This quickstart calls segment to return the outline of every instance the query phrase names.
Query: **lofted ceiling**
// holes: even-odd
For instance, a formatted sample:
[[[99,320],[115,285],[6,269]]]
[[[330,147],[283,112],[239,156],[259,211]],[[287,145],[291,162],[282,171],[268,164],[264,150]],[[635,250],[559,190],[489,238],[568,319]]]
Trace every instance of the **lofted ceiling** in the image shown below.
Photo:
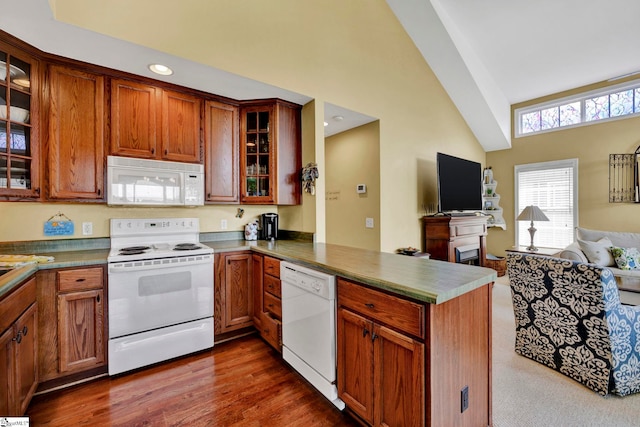
[[[480,142],[487,152],[510,147],[510,106],[517,103],[634,73],[640,72],[640,46],[635,35],[640,11],[640,2],[633,0],[541,0],[533,1],[510,0],[386,0],[447,91]]]
[[[640,2],[635,0],[609,0],[605,2],[593,0],[538,0],[534,2],[517,0],[385,0],[447,91],[485,151],[509,148],[511,141],[510,105],[562,91],[640,71],[640,45],[634,35],[640,13]],[[247,99],[277,97],[301,104],[309,103],[310,97],[248,79],[65,24],[54,20],[48,0],[1,0],[0,28],[47,52],[158,79],[147,70],[146,64],[164,59],[178,67],[188,68],[191,72],[172,76],[171,82],[240,100]],[[376,120],[371,117],[327,103],[325,107],[325,136],[331,135]]]

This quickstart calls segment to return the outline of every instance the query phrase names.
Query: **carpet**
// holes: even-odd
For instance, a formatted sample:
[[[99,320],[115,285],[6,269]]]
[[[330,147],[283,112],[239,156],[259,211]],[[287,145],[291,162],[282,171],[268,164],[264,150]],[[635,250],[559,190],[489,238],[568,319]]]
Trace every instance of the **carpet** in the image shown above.
[[[499,278],[493,288],[493,427],[566,427],[613,426],[617,427],[640,426],[640,394],[623,397],[612,395],[602,397],[579,383],[547,367],[515,353],[514,349],[515,335],[515,324],[510,291],[507,275]]]

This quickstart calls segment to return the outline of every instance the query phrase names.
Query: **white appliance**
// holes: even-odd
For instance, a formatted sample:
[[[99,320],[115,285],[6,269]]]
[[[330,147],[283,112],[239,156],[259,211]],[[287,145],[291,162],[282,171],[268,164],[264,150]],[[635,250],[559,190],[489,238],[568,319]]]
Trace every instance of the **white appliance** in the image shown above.
[[[280,275],[282,287],[282,314],[283,358],[341,411],[345,406],[344,402],[338,398],[336,380],[336,294],[335,277],[331,275],[286,262],[280,262]]]
[[[113,375],[212,347],[214,343],[214,325],[213,321],[214,299],[214,276],[213,249],[199,243],[199,220],[195,218],[175,218],[171,219],[111,219],[110,224],[111,249],[108,257],[109,352],[109,375]]]
[[[152,160],[112,156],[107,157],[107,205],[175,206],[199,206],[204,205],[204,167],[200,164]]]

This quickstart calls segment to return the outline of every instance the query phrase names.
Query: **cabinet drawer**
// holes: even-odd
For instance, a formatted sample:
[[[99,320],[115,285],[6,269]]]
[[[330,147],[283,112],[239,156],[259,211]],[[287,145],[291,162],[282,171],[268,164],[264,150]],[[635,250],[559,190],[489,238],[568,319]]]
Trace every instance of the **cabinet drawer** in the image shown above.
[[[281,298],[281,280],[268,275],[264,275],[264,290],[277,297]]]
[[[265,291],[263,297],[264,311],[271,313],[278,318],[281,319],[282,313],[281,304],[281,300],[273,295]]]
[[[371,289],[338,277],[338,304],[370,318],[378,322],[420,338],[425,338],[425,317],[426,309],[424,305]]]
[[[58,280],[58,291],[63,292],[67,292],[94,289],[99,289],[103,288],[103,268],[86,268],[82,269],[62,270],[57,272]]]
[[[264,258],[264,273],[278,278],[280,277],[280,260],[266,256]]]
[[[22,284],[16,286],[17,289],[3,299],[0,303],[0,326],[0,334],[5,330],[9,328],[28,307],[36,301],[36,281],[34,277],[26,281]]]
[[[262,315],[261,322],[261,326],[260,333],[263,338],[273,347],[279,351],[281,347],[281,322],[265,314],[266,315]]]

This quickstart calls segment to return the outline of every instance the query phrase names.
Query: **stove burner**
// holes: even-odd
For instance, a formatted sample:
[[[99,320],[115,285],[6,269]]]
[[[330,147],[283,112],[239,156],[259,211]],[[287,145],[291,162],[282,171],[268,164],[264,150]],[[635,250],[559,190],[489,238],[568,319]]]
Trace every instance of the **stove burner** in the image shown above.
[[[121,248],[119,251],[119,255],[126,255],[124,256],[132,255],[136,255],[146,253],[143,251],[150,249],[150,247],[148,246],[131,246],[133,247],[129,247]]]
[[[132,247],[128,247],[122,248],[121,247],[120,252],[130,252],[132,251],[137,252],[147,250],[151,248],[148,246],[130,246]]]
[[[181,244],[176,244],[173,250],[179,250],[177,251],[188,250],[192,250],[199,249],[202,247],[193,243],[179,243]]]
[[[119,255],[124,255],[126,256],[131,255],[136,255],[146,253],[142,250],[136,251],[120,250]]]

